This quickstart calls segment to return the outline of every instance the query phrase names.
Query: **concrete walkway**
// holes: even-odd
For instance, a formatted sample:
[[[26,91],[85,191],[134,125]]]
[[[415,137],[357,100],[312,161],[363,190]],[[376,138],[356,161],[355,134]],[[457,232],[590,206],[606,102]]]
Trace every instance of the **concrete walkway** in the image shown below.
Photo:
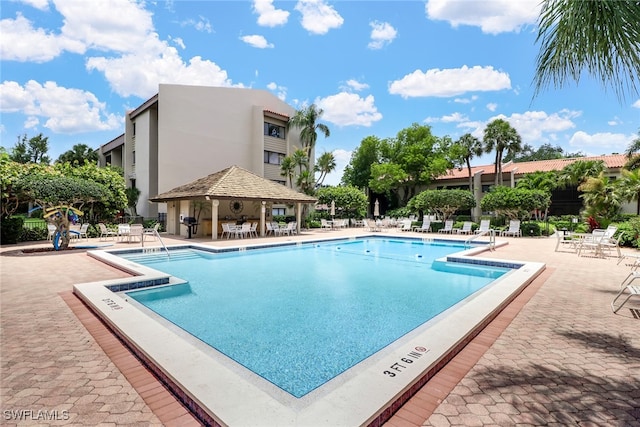
[[[640,310],[640,301],[631,302],[615,315],[608,306],[630,268],[614,259],[581,257],[569,252],[554,252],[555,238],[507,238],[509,245],[486,255],[490,257],[545,262],[548,268],[545,281],[522,308],[477,358],[477,363],[468,371],[459,372],[460,381],[451,385],[451,391],[438,398],[434,406],[418,394],[388,422],[387,426],[563,425],[640,426]],[[6,246],[0,249],[0,318],[1,332],[0,409],[1,425],[167,425],[165,413],[157,409],[145,394],[152,386],[140,387],[134,377],[126,376],[102,347],[79,320],[65,300],[74,283],[121,277],[126,274],[91,259],[81,250],[55,254],[20,254],[19,249],[51,245],[43,242],[34,245]],[[306,232],[295,240],[354,233],[347,231]],[[182,238],[165,238],[166,245],[189,242]],[[256,240],[273,242],[292,238],[279,237]],[[115,243],[114,247],[135,246],[140,244]],[[216,245],[235,245],[235,241],[223,241]],[[211,243],[207,240],[193,239],[199,243]],[[105,244],[92,238],[91,244]],[[428,383],[422,390],[431,393]],[[159,245],[150,241],[145,246]]]

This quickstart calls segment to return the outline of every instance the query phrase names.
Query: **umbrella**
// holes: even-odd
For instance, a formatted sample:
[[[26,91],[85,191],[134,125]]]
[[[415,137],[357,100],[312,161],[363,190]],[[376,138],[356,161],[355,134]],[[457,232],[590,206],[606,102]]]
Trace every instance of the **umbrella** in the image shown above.
[[[379,209],[379,202],[377,198],[374,204],[374,217],[376,217],[380,216]]]
[[[333,218],[335,215],[335,202],[333,199],[331,202],[330,214]]]

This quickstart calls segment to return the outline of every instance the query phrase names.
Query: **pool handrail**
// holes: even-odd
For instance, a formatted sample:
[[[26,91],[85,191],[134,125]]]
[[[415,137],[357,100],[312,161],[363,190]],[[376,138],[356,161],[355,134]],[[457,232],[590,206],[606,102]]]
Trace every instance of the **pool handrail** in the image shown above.
[[[477,234],[471,236],[465,240],[464,244],[465,248],[471,246],[471,242],[478,238],[482,236],[488,235],[489,237],[489,249],[491,250],[495,250],[495,235],[496,233],[494,229],[490,229],[481,232]]]
[[[160,242],[165,251],[166,251],[168,258],[170,258],[170,254],[159,233],[157,228],[153,228],[152,231],[152,235],[156,235],[155,236]],[[141,239],[141,246],[144,247],[144,232]]]

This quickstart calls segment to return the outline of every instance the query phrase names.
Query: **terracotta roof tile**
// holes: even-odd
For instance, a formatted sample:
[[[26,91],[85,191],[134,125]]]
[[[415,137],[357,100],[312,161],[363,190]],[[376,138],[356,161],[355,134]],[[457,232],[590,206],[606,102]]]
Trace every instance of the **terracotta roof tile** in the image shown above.
[[[627,160],[625,155],[616,154],[615,155],[569,158],[515,163],[511,162],[503,164],[503,173],[507,173],[514,171],[515,175],[517,176],[538,171],[548,171],[561,170],[567,165],[579,160],[603,160],[609,169],[622,168]],[[468,178],[468,171],[466,167],[455,169],[449,170],[446,174],[439,177],[435,180],[443,180],[463,178]],[[478,166],[472,166],[472,174],[482,171],[485,174],[491,174],[495,173],[495,164]]]

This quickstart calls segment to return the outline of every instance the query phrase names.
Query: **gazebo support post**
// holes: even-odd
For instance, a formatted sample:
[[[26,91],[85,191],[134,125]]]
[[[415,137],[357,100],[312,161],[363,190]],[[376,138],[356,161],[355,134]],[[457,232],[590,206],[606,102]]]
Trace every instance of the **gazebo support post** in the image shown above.
[[[266,201],[261,201],[261,205],[260,224],[260,235],[261,237],[265,237],[266,215]]]
[[[217,240],[218,238],[218,217],[220,200],[215,199],[211,201],[212,203],[212,240]]]
[[[300,202],[299,202],[297,203],[296,204],[296,222],[297,220],[296,227],[296,231],[298,235],[300,234],[301,226],[302,205]]]

